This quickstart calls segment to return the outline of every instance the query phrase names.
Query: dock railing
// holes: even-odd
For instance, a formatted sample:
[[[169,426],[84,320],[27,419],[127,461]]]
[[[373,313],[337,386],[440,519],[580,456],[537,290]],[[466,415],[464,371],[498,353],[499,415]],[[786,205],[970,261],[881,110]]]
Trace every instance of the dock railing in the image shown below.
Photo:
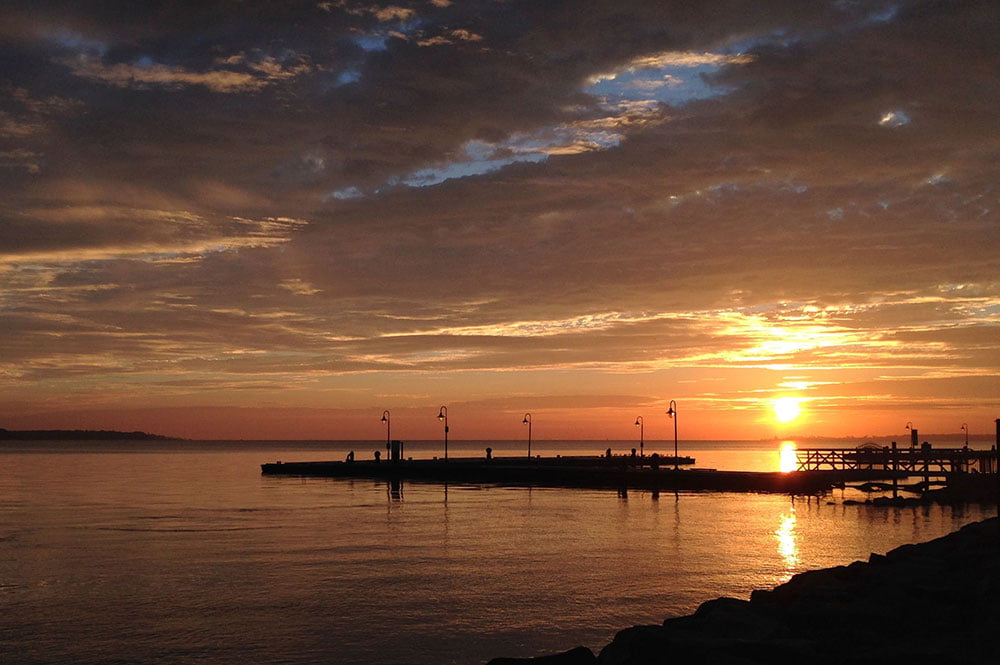
[[[867,443],[854,448],[809,448],[796,451],[797,470],[803,471],[834,470],[881,470],[916,475],[938,475],[958,473],[997,473],[997,450],[984,451],[965,448],[934,448],[925,443],[920,447],[900,448]]]

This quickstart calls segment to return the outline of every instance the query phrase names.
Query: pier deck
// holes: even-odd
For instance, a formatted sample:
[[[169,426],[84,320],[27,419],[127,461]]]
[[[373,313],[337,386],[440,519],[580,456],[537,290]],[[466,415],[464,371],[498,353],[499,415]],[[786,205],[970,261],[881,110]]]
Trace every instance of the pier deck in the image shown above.
[[[916,492],[927,498],[934,491],[940,499],[959,500],[996,501],[1000,507],[1000,479],[996,446],[991,450],[975,450],[968,447],[956,448],[934,448],[927,442],[907,448],[898,448],[895,443],[886,447],[869,443],[853,448],[810,448],[797,450],[798,473],[825,473],[840,477],[844,483],[861,480],[889,482],[867,482],[862,487],[891,492],[895,499],[900,489]],[[909,478],[920,478],[918,483],[905,483]],[[998,421],[998,439],[1000,439],[1000,421]]]
[[[796,451],[798,470],[804,471],[827,470],[877,470],[902,473],[906,475],[939,475],[959,473],[996,473],[997,450],[987,451],[965,448],[934,448],[927,444],[919,447],[903,448],[866,444],[855,448],[809,448]]]
[[[429,460],[410,460],[394,462],[347,461],[267,463],[261,465],[263,475],[344,477],[460,483],[471,483],[601,489],[637,489],[658,491],[691,490],[769,492],[805,495],[820,493],[842,482],[842,474],[822,471],[785,473],[775,472],[722,471],[705,469],[675,469],[673,458],[661,458],[660,468],[627,464],[628,458],[580,457],[565,458],[516,458]],[[691,458],[678,458],[678,464],[693,463]],[[859,477],[868,478],[868,474],[862,473]]]

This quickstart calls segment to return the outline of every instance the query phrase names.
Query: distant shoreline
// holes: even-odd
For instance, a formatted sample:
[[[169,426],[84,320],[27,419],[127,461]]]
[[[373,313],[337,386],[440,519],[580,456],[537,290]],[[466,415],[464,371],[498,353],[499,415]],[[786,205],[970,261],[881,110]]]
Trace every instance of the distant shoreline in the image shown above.
[[[104,440],[183,441],[184,439],[148,433],[140,431],[127,432],[108,430],[7,430],[0,427],[0,440],[38,441],[67,440],[83,441]]]

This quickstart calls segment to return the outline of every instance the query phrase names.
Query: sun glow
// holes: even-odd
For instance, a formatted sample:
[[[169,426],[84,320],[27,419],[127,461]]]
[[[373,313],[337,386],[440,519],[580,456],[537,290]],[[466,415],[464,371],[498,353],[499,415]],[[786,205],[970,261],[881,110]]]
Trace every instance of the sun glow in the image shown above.
[[[787,423],[793,421],[801,415],[800,398],[790,397],[782,397],[774,400],[773,407],[775,418],[782,423]]]
[[[779,450],[779,470],[782,472],[790,472],[798,469],[798,462],[795,443],[790,441],[786,441],[781,443]]]

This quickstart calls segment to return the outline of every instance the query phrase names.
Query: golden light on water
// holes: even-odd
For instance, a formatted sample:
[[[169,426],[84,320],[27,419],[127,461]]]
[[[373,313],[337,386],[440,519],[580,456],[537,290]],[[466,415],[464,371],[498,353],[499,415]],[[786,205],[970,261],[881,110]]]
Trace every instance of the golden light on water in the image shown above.
[[[794,442],[786,441],[781,443],[779,450],[779,470],[782,472],[789,472],[797,470],[798,464],[796,454],[796,446]]]
[[[775,533],[778,543],[778,552],[784,561],[786,568],[786,580],[791,577],[794,573],[799,562],[799,554],[797,545],[795,528],[796,524],[796,515],[793,507],[789,513],[781,516],[781,523]]]

